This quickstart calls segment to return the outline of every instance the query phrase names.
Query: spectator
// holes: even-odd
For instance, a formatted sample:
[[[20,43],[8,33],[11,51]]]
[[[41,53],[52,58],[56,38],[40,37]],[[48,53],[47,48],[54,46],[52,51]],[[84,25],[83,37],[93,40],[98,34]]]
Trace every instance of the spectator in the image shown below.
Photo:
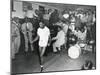
[[[19,52],[20,42],[20,37],[19,24],[19,19],[16,17],[14,17],[13,21],[12,19],[11,28],[11,53],[12,59],[15,59],[15,54]]]
[[[30,43],[32,52],[34,49],[32,43],[31,45],[32,38],[33,40],[32,35],[33,27],[31,22],[29,22],[29,20],[26,16],[25,21],[25,23],[23,23],[21,29],[22,27],[22,31],[24,35],[25,43],[25,52],[28,52],[29,46],[28,44]]]
[[[49,24],[50,22],[52,26],[53,23],[55,23],[59,21],[59,14],[57,9],[55,9],[53,13],[52,12],[49,20]]]

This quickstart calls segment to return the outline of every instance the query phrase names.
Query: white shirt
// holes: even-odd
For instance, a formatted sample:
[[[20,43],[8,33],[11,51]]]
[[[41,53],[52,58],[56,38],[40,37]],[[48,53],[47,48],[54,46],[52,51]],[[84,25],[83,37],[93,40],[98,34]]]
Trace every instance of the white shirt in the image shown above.
[[[45,26],[42,30],[42,28],[38,28],[37,33],[39,37],[39,46],[44,47],[48,46],[47,45],[50,34],[50,30]]]
[[[67,14],[65,14],[62,16],[66,19],[69,18],[69,14],[65,13]]]
[[[75,31],[74,34],[79,38],[77,39],[84,40],[86,39],[86,34],[87,30],[86,29],[83,33],[80,31]]]
[[[56,39],[55,46],[58,47],[59,47],[65,43],[65,34],[63,30],[59,31],[56,37],[53,38]]]

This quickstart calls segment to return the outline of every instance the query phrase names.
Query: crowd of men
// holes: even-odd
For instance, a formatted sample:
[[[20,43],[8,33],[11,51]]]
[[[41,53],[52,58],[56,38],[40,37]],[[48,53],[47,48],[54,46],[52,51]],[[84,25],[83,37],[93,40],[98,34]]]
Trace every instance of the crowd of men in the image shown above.
[[[45,10],[44,12],[37,10],[34,12],[31,11],[33,10],[29,10],[25,13],[29,14],[24,16],[26,17],[23,19],[21,19],[17,17],[13,17],[11,20],[11,55],[12,59],[15,59],[15,54],[19,52],[20,48],[21,49],[27,53],[30,49],[33,53],[36,49],[35,46],[37,45],[39,49],[40,57],[44,57],[43,56],[45,53],[47,46],[50,46],[54,49],[50,52],[56,53],[62,50],[62,48],[63,46],[63,49],[68,50],[70,47],[75,45],[76,44],[80,44],[80,47],[83,47],[83,44],[93,44],[92,52],[93,51],[94,53],[95,49],[95,47],[96,37],[95,39],[96,33],[96,11],[94,10],[88,9],[84,9],[78,10],[76,9],[72,11],[73,10],[64,10],[61,14],[57,9],[51,10],[53,9],[47,9],[49,10]],[[38,44],[34,44],[37,42],[38,40]],[[41,62],[43,60],[42,58]],[[23,40],[25,41],[22,41]],[[23,45],[25,46],[22,46]]]

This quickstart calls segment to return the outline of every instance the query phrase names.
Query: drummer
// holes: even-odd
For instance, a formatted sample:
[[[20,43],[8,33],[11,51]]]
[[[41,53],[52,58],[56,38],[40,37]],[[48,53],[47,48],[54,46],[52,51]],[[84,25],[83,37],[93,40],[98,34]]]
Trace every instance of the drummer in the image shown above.
[[[65,34],[61,27],[59,25],[58,30],[57,36],[52,38],[52,40],[56,40],[57,41],[53,43],[53,52],[56,53],[58,52],[56,51],[60,50],[59,51],[61,50],[61,46],[65,44]],[[57,48],[59,49],[57,50],[56,48]]]
[[[79,40],[84,40],[82,41],[86,40],[86,38],[87,28],[86,27],[79,29],[80,28],[76,28],[75,32],[74,30],[74,35],[76,35],[77,36]]]
[[[83,49],[86,44],[86,37],[87,33],[87,29],[84,25],[84,27],[80,28],[81,29],[77,28],[76,29],[74,32],[74,36],[75,34],[78,38],[77,44],[78,43],[79,43],[81,48],[82,47],[83,47]]]

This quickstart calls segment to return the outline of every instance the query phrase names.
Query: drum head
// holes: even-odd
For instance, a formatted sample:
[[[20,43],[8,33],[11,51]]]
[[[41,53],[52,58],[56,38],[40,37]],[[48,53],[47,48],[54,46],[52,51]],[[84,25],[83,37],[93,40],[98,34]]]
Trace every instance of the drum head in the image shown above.
[[[69,57],[72,57],[70,58],[74,59],[78,58],[81,52],[81,48],[76,46],[73,46],[69,48],[68,53]]]

